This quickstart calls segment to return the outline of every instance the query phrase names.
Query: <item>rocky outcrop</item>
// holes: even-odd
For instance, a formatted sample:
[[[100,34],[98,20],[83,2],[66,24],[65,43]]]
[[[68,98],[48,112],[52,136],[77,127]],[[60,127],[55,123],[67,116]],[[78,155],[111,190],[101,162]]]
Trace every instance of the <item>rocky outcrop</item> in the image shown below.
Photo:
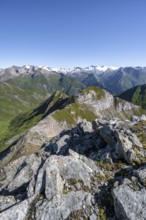
[[[83,91],[79,96],[77,100],[77,102],[84,104],[93,108],[97,116],[100,114],[105,116],[106,114],[107,109],[113,117],[116,111],[122,114],[127,111],[128,112],[133,111],[134,109],[138,111],[141,108],[129,102],[123,100],[117,97],[115,97],[111,94],[105,90],[100,88],[94,87],[89,87]]]
[[[139,116],[133,115],[132,118],[132,122],[134,123],[143,122],[141,121],[146,121],[146,115],[143,115]]]
[[[130,103],[126,102],[114,97],[106,91],[100,88],[93,87],[89,87],[84,90],[77,98],[73,97],[69,97],[64,94],[60,92],[56,92],[47,99],[39,106],[32,111],[19,115],[11,121],[5,134],[0,140],[0,145],[3,149],[7,149],[3,156],[7,155],[6,161],[1,157],[0,165],[2,166],[12,159],[19,152],[21,156],[26,155],[37,152],[43,144],[46,144],[49,140],[58,135],[65,130],[75,127],[78,122],[83,122],[79,127],[83,126],[82,131],[93,132],[93,125],[89,122],[91,122],[97,118],[101,121],[103,116],[107,118],[117,117],[120,119],[126,119],[131,116],[134,111],[140,112],[141,108]],[[144,115],[143,115],[140,120],[145,120]],[[93,124],[96,126],[96,123]]]
[[[100,172],[98,169],[95,172],[95,167],[89,159],[85,159],[85,161],[76,154],[71,153],[71,155],[66,157],[54,155],[46,158],[41,154],[38,156],[34,154],[26,157],[22,157],[12,162],[7,166],[3,170],[3,174],[1,171],[1,192],[2,196],[0,198],[1,202],[0,211],[1,209],[0,218],[6,219],[25,219],[29,216],[30,218],[39,219],[64,219],[68,218],[70,214],[78,210],[83,209],[89,208],[89,213],[87,212],[87,216],[93,215],[97,212],[92,204],[92,200],[94,200],[94,196],[90,194],[91,188],[91,180],[94,174]],[[92,165],[94,168],[92,170]]]
[[[37,152],[24,155],[17,154],[11,161],[0,170],[0,219],[11,220],[28,220],[33,219],[40,220],[53,219],[57,220],[64,219],[83,219],[98,220],[109,219],[113,220],[116,218],[120,220],[126,219],[128,220],[145,219],[145,206],[146,194],[145,190],[146,182],[146,166],[142,164],[145,160],[146,152],[133,130],[134,123],[130,121],[121,121],[116,118],[111,119],[113,120],[97,119],[92,123],[85,120],[72,129],[61,132],[58,136],[51,138],[53,139],[42,138],[39,143],[41,145]],[[45,128],[43,133],[47,135]],[[33,131],[37,131],[36,126]]]
[[[146,208],[146,196],[145,181],[146,166],[142,166],[140,169],[134,170],[132,174],[128,177],[122,180],[122,182],[116,182],[115,185],[116,185],[113,189],[113,195],[115,210],[116,217],[121,220],[124,219],[129,220],[141,220],[145,219],[146,213],[145,206]]]
[[[11,147],[1,154],[0,166],[2,167],[6,164],[13,159],[16,159],[16,154],[18,158],[19,157],[25,155],[29,155],[33,153],[38,152],[39,150],[42,146],[43,145],[47,143],[54,137],[58,135],[62,132],[63,129],[65,129],[65,126],[62,125],[62,127],[50,116],[49,116],[42,120],[36,125],[31,128],[25,133],[18,135],[10,140],[9,139],[9,143],[8,143]]]

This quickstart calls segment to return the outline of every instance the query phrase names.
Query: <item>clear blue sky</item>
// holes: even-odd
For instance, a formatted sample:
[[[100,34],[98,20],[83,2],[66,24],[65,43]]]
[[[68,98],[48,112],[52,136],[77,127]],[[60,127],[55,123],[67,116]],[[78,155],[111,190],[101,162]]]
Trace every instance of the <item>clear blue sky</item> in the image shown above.
[[[32,64],[37,65],[48,65],[54,67],[66,67],[96,65],[133,66],[141,65],[142,66],[146,66],[146,0],[0,0],[0,67],[4,67],[14,65]]]

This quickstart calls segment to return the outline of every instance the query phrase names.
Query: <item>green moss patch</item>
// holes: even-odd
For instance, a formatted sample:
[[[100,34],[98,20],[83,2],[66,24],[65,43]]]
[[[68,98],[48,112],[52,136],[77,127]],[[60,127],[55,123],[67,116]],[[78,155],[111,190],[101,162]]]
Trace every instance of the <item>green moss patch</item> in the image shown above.
[[[92,109],[86,107],[86,105],[81,105],[77,103],[74,103],[70,105],[63,109],[59,110],[56,111],[53,115],[54,119],[58,121],[59,122],[65,122],[70,126],[75,126],[78,118],[85,119],[88,121],[92,121],[95,120],[96,116]]]
[[[93,94],[93,98],[97,98],[95,99],[99,100],[105,97],[105,92],[102,88],[93,86],[89,86],[91,87],[88,87],[82,91],[81,95],[86,95],[90,93],[92,92],[90,91],[94,91],[95,93],[95,97]]]

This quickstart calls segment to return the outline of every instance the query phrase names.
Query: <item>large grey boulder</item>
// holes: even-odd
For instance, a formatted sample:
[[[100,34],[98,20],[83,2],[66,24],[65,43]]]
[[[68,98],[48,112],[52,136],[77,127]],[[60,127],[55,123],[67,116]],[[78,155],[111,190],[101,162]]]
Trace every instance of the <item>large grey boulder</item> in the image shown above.
[[[113,189],[113,198],[114,202],[115,212],[117,219],[122,220],[145,220],[146,218],[146,189],[144,188],[139,188],[134,185],[136,184],[131,181],[127,180],[125,180],[124,183],[118,186]]]
[[[117,142],[115,146],[116,152],[118,153],[119,157],[120,159],[120,157],[124,159],[129,163],[133,163],[138,160],[139,160],[140,157],[144,157],[143,152],[143,146],[140,142],[138,138],[135,134],[127,133],[127,131],[123,133],[117,132],[116,130],[116,134]]]
[[[62,193],[64,184],[66,180],[71,179],[73,179],[82,180],[86,186],[90,187],[90,177],[92,176],[93,172],[93,171],[87,163],[88,162],[84,163],[80,158],[69,156],[65,156],[67,157],[52,155],[45,162],[42,167],[38,172],[32,179],[28,187],[28,196],[32,196],[34,194],[40,193],[45,190],[45,197],[49,199],[53,197],[54,195]]]
[[[45,219],[54,220],[67,219],[72,212],[75,211],[82,209],[85,209],[85,207],[91,206],[91,196],[89,193],[82,191],[73,192],[69,192],[69,193],[65,195],[57,195],[51,200],[50,201],[46,200],[40,205],[39,204],[37,205],[36,203],[36,210],[35,219],[38,220],[47,220]]]
[[[58,139],[55,143],[51,143],[48,147],[50,147],[51,153],[51,154],[55,154],[66,155],[68,152],[68,142],[70,138],[70,136],[66,134],[64,135]]]
[[[94,131],[93,128],[92,123],[84,119],[78,126],[79,128],[83,133],[83,134],[90,133]]]
[[[118,139],[118,140],[115,147],[116,151],[118,152],[119,158],[124,158],[128,163],[132,162],[135,157],[136,157],[135,153],[132,148],[133,147],[132,143],[127,136],[126,136],[122,134],[117,133]]]
[[[70,155],[68,156],[63,156],[51,155],[43,160],[41,157],[34,154],[30,156],[26,157],[24,156],[12,162],[7,166],[5,167],[6,179],[1,182],[2,187],[2,191],[1,191],[4,195],[0,197],[0,211],[1,209],[0,219],[10,220],[14,219],[19,220],[23,220],[28,219],[33,215],[35,215],[35,219],[65,219],[72,213],[76,211],[91,206],[91,212],[89,212],[87,216],[94,216],[93,212],[94,208],[91,203],[92,196],[90,192],[91,188],[92,178],[96,170],[96,166],[94,162],[84,156],[77,154],[71,150],[69,151]],[[39,195],[43,195],[41,199]],[[10,194],[12,196],[7,196]]]
[[[0,213],[3,209],[4,210],[12,206],[16,203],[16,198],[15,200],[14,196],[0,196]]]
[[[99,131],[100,137],[105,142],[108,147],[109,145],[111,150],[110,154],[111,158],[118,159],[123,159],[127,162],[131,164],[131,163],[135,163],[135,161],[137,161],[144,157],[144,151],[143,146],[136,135],[129,130],[130,126],[132,126],[129,122],[125,122],[115,121],[115,123],[108,125],[106,124],[101,127]],[[106,147],[108,154],[109,149]]]
[[[24,200],[24,201],[16,203],[17,204],[13,205],[9,208],[3,211],[1,209],[0,218],[0,219],[7,220],[26,220],[29,215],[29,211],[30,211],[32,207],[31,206],[36,197],[36,195],[33,196],[29,198]]]
[[[18,190],[18,188],[24,187],[24,185],[29,183],[33,175],[35,175],[41,163],[42,159],[35,154],[33,154],[27,157],[25,156],[19,158],[19,159],[13,161],[7,166],[3,169],[4,175],[5,173],[5,178],[2,182],[1,190],[4,189],[8,192],[13,192]]]

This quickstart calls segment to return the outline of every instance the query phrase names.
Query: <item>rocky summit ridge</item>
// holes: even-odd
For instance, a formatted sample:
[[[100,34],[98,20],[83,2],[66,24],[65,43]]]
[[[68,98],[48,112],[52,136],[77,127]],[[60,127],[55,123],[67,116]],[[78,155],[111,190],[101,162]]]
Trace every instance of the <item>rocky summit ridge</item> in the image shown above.
[[[110,120],[98,119],[94,120],[93,123],[84,120],[73,128],[62,132],[56,137],[45,143],[42,146],[36,153],[18,155],[16,158],[12,158],[11,161],[0,170],[0,219],[10,220],[53,219],[57,220],[64,219],[88,219],[92,220],[117,219],[140,220],[145,219],[145,211],[146,191],[145,187],[146,173],[146,167],[145,163],[146,155],[146,151],[145,147],[140,141],[137,135],[138,129],[140,125],[145,129],[146,119],[146,115],[141,117],[133,117],[131,121],[122,121],[116,118]]]
[[[97,87],[88,87],[82,91],[79,96],[68,96],[63,93],[59,92],[54,93],[37,107],[31,111],[19,114],[11,120],[7,130],[0,138],[0,152],[8,148],[7,153],[5,152],[3,153],[13,155],[13,149],[19,150],[24,147],[24,145],[33,150],[33,145],[35,149],[45,142],[44,141],[48,141],[52,138],[58,135],[63,131],[75,127],[79,123],[84,120],[91,122],[97,118],[111,118],[116,117],[122,120],[130,119],[132,115],[136,114],[137,115],[145,114],[145,110],[140,107],[135,105],[113,96],[113,95],[102,89]],[[9,145],[10,147],[11,150],[9,150]],[[19,143],[22,142],[22,144]]]
[[[37,107],[31,111],[21,114],[12,119],[7,132],[1,142],[0,165],[0,219],[11,220],[66,220],[80,220],[84,219],[95,220],[121,220],[125,219],[130,220],[141,220],[145,219],[145,208],[146,193],[145,189],[146,171],[146,118],[145,111],[140,107],[115,97],[101,88],[93,87],[89,87],[81,92],[79,96],[68,96],[61,92],[56,92],[48,98]]]

